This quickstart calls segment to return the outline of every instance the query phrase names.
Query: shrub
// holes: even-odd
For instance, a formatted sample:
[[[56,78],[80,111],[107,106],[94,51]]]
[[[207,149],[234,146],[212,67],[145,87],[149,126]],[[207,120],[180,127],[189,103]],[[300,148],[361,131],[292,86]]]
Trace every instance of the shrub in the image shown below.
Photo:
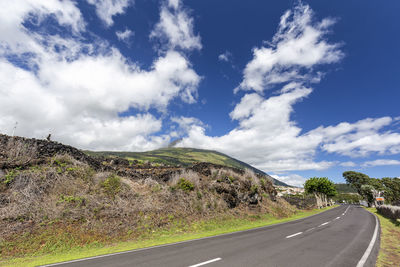
[[[17,175],[17,169],[12,169],[14,170],[9,171],[5,176],[1,178],[1,182],[6,185],[10,185]]]
[[[237,179],[236,177],[232,176],[228,176],[228,178],[230,182],[230,183],[234,183]]]
[[[379,213],[384,216],[391,219],[395,220],[400,219],[400,207],[388,205],[381,205],[376,208]]]
[[[252,185],[250,190],[252,194],[258,193],[258,189],[259,189],[257,185]]]
[[[198,173],[190,170],[183,170],[183,171],[175,173],[171,176],[169,184],[173,187],[177,185],[182,178],[183,176],[185,180],[190,182],[193,186],[199,187],[200,185],[200,177]]]
[[[121,178],[116,175],[111,175],[101,183],[101,187],[103,188],[106,194],[113,197],[120,192],[121,188]]]
[[[84,205],[85,201],[85,198],[83,197],[78,196],[66,195],[61,194],[60,196],[60,200],[59,198],[58,203],[63,203],[63,202],[76,204],[76,206],[80,206]]]
[[[192,191],[194,190],[194,186],[193,183],[192,183],[184,178],[180,178],[177,184],[177,187],[182,190],[187,192]]]

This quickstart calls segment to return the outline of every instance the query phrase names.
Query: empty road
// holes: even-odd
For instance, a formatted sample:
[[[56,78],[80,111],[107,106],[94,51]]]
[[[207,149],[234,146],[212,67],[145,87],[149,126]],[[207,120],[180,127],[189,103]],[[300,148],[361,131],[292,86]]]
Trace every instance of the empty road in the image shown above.
[[[316,215],[295,221],[241,232],[168,245],[102,256],[70,262],[54,264],[49,266],[111,266],[189,266],[193,267],[202,266],[212,267],[221,266],[294,266],[299,267],[344,266],[374,266],[379,246],[379,224],[375,216],[361,207],[349,205],[343,205]]]

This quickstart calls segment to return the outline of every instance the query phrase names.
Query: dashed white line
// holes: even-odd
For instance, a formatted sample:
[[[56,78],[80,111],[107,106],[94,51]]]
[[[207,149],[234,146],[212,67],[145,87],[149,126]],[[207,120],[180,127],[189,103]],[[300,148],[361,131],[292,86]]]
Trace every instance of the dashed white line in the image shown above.
[[[340,215],[338,218],[337,216],[334,220],[340,219]]]
[[[319,227],[329,224],[331,222],[326,222],[324,224],[323,222],[320,226],[319,224]]]
[[[301,234],[304,232],[299,232],[288,236],[286,236],[286,238],[290,238]]]
[[[196,267],[208,264],[214,262],[221,260],[221,258],[216,258],[214,259],[200,263],[194,265],[188,266],[191,267]]]
[[[348,206],[344,213],[341,215],[345,215],[350,207],[351,206]]]
[[[313,227],[307,230],[306,231],[306,232],[311,231],[315,229],[315,227]]]

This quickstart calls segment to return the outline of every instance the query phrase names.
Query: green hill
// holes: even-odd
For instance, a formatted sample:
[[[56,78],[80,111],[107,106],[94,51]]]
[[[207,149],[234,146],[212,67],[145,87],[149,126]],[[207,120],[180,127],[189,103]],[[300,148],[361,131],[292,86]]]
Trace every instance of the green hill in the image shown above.
[[[95,156],[118,156],[132,161],[135,160],[142,162],[147,161],[152,163],[156,163],[175,166],[179,165],[185,167],[189,166],[197,162],[206,162],[220,165],[242,169],[248,168],[252,170],[256,173],[266,175],[270,177],[269,175],[260,170],[255,168],[248,164],[233,158],[225,154],[216,151],[190,148],[175,148],[165,148],[152,151],[142,152],[117,152],[105,151],[99,152],[85,151],[89,154]],[[288,185],[271,177],[273,180],[275,185],[279,185],[288,186]]]

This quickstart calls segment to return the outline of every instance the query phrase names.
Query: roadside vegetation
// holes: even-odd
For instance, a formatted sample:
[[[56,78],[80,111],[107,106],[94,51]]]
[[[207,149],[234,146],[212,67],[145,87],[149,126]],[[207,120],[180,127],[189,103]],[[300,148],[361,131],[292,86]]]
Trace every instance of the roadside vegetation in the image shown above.
[[[342,174],[347,183],[351,185],[363,198],[368,204],[368,206],[377,206],[376,197],[384,197],[385,201],[385,204],[400,205],[400,178],[391,178],[387,177],[381,178],[371,178],[367,175],[359,172],[347,171]]]
[[[130,244],[129,248],[176,241],[181,239],[214,234],[248,228],[286,219],[298,214],[298,209],[278,196],[272,181],[268,176],[257,174],[248,169],[245,170],[207,163],[198,163],[188,167],[164,166],[148,163],[145,167],[122,158],[112,157],[93,158],[75,148],[50,141],[0,135],[0,252],[1,264],[22,257],[44,257],[66,253],[93,250],[98,253],[98,249],[112,247],[116,244]]]
[[[336,196],[337,192],[334,183],[327,178],[325,177],[312,177],[314,178],[310,178],[306,181],[304,185],[305,193],[314,195],[317,201],[317,206],[320,208],[327,207],[325,206],[333,205],[332,197]]]
[[[376,264],[377,267],[386,267],[397,266],[400,261],[400,219],[391,219],[382,215],[378,212],[376,208],[368,208],[369,211],[373,213],[379,218],[381,229],[381,233],[380,248],[379,253]]]
[[[211,219],[206,219],[192,222],[188,224],[183,221],[177,220],[171,228],[145,231],[134,240],[123,241],[117,240],[113,242],[98,241],[90,244],[72,244],[70,241],[70,236],[66,235],[62,229],[51,233],[46,233],[53,235],[53,238],[59,240],[59,245],[62,249],[55,247],[50,247],[48,253],[38,252],[24,257],[14,258],[10,258],[6,260],[0,261],[0,266],[34,266],[52,263],[105,254],[130,250],[159,245],[190,240],[205,237],[251,229],[289,221],[299,219],[319,213],[334,207],[333,206],[322,209],[317,209],[305,211],[297,211],[286,217],[282,217],[277,215],[281,213],[281,207],[277,206],[275,208],[276,215],[265,214],[243,215],[240,216],[232,215]],[[24,240],[27,246],[41,239],[37,240]],[[90,236],[90,233],[79,232],[85,236]]]

